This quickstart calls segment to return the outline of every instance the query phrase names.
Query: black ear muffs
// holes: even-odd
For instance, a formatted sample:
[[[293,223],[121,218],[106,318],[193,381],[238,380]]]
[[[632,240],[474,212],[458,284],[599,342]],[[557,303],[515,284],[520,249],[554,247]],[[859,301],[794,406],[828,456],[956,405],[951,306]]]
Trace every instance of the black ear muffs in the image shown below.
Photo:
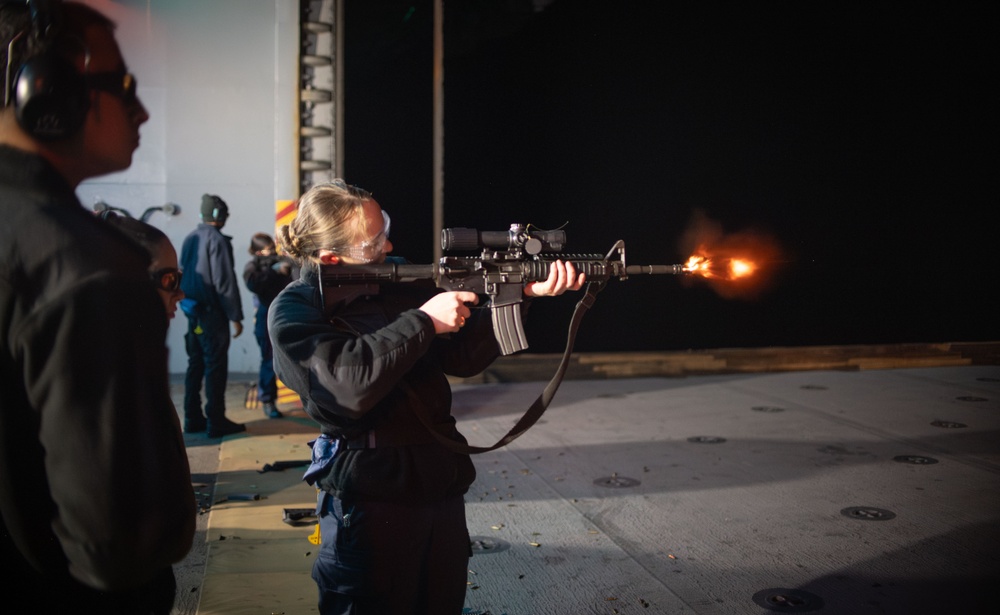
[[[19,125],[36,139],[47,141],[69,138],[82,128],[90,105],[89,91],[85,79],[69,60],[53,54],[46,54],[29,59],[19,70],[13,83],[15,115]]]

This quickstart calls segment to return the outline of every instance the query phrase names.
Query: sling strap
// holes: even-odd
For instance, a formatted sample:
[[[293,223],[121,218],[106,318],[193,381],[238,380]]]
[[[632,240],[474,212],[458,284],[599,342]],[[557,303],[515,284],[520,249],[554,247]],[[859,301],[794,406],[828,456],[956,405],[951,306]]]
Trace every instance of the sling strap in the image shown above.
[[[467,445],[439,432],[436,427],[425,413],[416,393],[407,384],[402,386],[414,401],[415,414],[428,431],[443,445],[454,452],[467,455],[485,453],[507,445],[525,433],[543,414],[554,397],[563,379],[574,347],[576,334],[585,313],[595,302],[597,293],[605,286],[604,282],[587,283],[586,295],[576,304],[569,327],[566,345],[559,365],[555,373],[543,391],[505,436],[492,445],[485,447]]]

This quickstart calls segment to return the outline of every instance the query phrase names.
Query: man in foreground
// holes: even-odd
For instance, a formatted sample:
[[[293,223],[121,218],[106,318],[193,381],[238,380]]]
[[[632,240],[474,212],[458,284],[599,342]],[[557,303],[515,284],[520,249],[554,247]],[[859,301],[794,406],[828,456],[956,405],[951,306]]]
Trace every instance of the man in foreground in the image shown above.
[[[196,508],[180,426],[168,394],[165,310],[148,275],[149,255],[110,225],[84,210],[74,192],[80,181],[127,168],[139,143],[139,126],[148,119],[114,37],[112,24],[99,13],[78,3],[10,3],[0,6],[0,52],[7,78],[0,121],[0,287],[0,561],[4,562],[4,586],[35,600],[28,610],[37,613],[170,613],[176,586],[171,565],[186,556],[193,539]]]

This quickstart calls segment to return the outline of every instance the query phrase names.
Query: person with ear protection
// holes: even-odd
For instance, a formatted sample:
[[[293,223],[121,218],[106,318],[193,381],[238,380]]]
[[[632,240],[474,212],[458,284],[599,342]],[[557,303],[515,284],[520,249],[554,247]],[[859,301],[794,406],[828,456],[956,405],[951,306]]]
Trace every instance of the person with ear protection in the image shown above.
[[[229,215],[228,205],[217,195],[206,194],[202,197],[200,225],[183,240],[180,264],[183,275],[181,287],[185,295],[181,307],[188,319],[188,330],[185,339],[188,362],[185,378],[184,409],[184,432],[191,433],[206,431],[209,438],[216,438],[245,431],[246,427],[225,417],[225,392],[228,376],[229,322],[234,326],[233,339],[242,333],[243,313],[235,269],[231,237],[221,233]],[[205,403],[203,414],[201,393],[203,379],[205,388]]]
[[[74,191],[83,180],[128,168],[139,142],[139,127],[149,119],[115,39],[114,26],[104,15],[80,3],[9,2],[0,6],[0,65],[4,69],[3,105],[0,109],[0,320],[0,550],[4,585],[33,613],[167,614],[172,610],[176,586],[172,566],[190,551],[195,528],[196,506],[179,420],[170,400],[166,342],[167,320],[164,305],[149,279],[150,256],[141,247],[83,208]]]

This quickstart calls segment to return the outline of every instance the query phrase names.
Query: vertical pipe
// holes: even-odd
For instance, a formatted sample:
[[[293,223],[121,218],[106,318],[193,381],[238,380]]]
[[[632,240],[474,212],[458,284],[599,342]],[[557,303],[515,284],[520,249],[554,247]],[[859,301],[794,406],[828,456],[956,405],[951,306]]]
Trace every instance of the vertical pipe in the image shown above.
[[[344,22],[344,0],[334,0],[334,27],[335,31],[334,38],[334,108],[333,112],[334,118],[334,143],[335,157],[333,170],[335,177],[340,178],[344,177],[345,126],[344,121],[344,33],[345,29]]]
[[[434,0],[433,108],[433,238],[434,258],[436,263],[441,257],[442,253],[440,238],[443,227],[444,185],[443,151],[444,147],[443,135],[444,131],[443,120],[444,91],[443,86],[444,73],[443,58],[444,53],[443,26],[443,0]]]

